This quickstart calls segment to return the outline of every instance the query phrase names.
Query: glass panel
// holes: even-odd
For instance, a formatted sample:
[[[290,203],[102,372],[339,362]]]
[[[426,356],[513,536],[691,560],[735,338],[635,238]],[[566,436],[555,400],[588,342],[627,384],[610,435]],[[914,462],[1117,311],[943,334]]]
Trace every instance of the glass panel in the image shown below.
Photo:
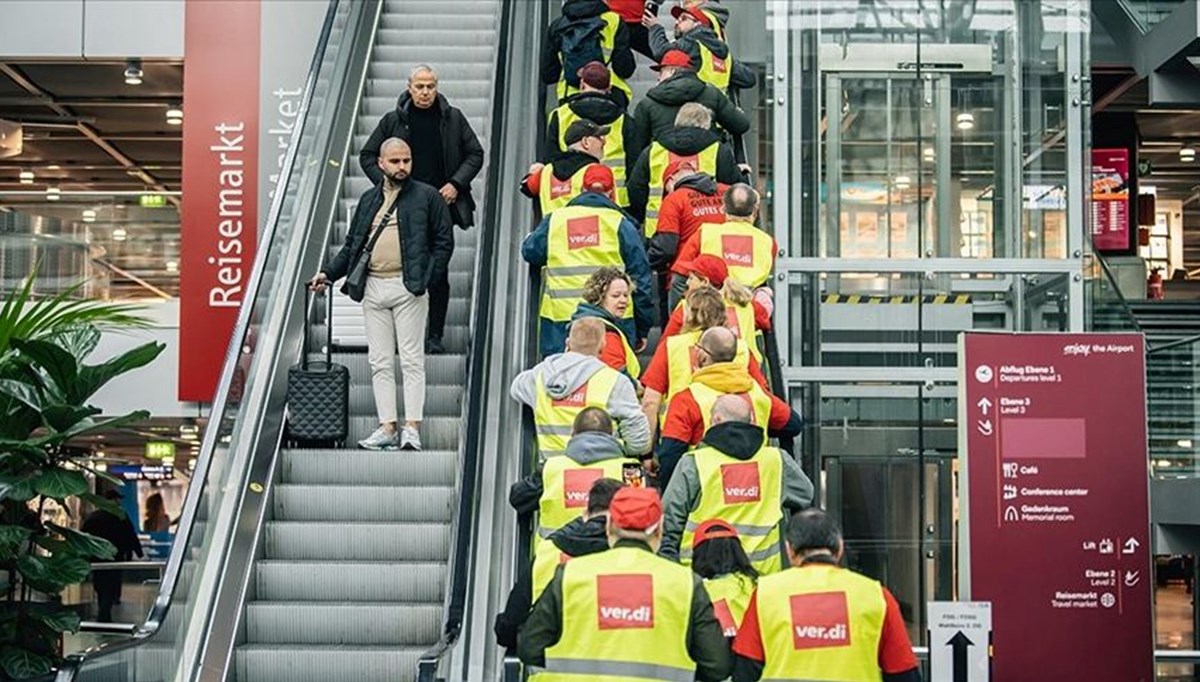
[[[1149,450],[1153,474],[1160,478],[1192,478],[1200,476],[1200,456],[1197,449],[1200,433],[1200,344],[1193,342],[1156,351],[1147,355],[1147,379]]]

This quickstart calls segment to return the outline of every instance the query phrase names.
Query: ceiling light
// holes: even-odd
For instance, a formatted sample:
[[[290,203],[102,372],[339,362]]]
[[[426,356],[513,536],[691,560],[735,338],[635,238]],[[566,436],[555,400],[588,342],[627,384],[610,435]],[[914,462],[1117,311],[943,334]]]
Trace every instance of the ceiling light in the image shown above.
[[[906,175],[899,175],[894,179],[893,183],[896,189],[903,190],[909,189],[911,185],[911,178]]]
[[[166,110],[166,120],[169,125],[182,125],[183,121],[183,112],[180,106],[173,106]]]
[[[1179,154],[1180,160],[1184,162],[1191,162],[1195,160],[1196,156],[1196,149],[1189,145],[1185,145],[1179,149]]]
[[[124,82],[128,85],[142,85],[144,73],[139,59],[129,59],[126,63],[126,67],[124,73]]]
[[[934,148],[930,147],[925,147],[922,152],[923,160],[930,162],[934,161],[935,157],[935,152]]]
[[[47,187],[45,191],[46,195],[46,199],[49,201],[57,201],[61,198],[60,195],[60,189],[57,187]]]
[[[19,178],[20,184],[31,184],[34,182],[35,176],[33,172],[28,170],[24,170],[19,172]]]
[[[108,468],[107,464],[103,462],[99,462],[94,464],[94,469],[98,472],[107,472]]]
[[[969,112],[964,112],[956,115],[956,127],[961,130],[969,130],[974,128],[975,124],[975,118],[973,114]]]
[[[165,262],[165,267],[166,271],[172,273],[178,272],[178,261],[170,260]]]
[[[1182,439],[1177,441],[1177,446],[1181,448],[1193,448],[1193,441],[1190,439]]]
[[[82,218],[85,223],[90,223],[95,221],[97,214],[95,210],[90,209],[86,209],[82,211]]]
[[[127,231],[122,228],[115,228],[112,232],[111,236],[113,241],[125,241],[127,237]]]

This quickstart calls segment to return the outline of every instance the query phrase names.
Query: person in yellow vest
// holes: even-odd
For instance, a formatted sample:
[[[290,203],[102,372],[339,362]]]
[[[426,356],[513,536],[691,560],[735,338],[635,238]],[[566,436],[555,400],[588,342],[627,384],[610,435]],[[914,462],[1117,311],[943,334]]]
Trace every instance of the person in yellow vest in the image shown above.
[[[718,289],[726,305],[727,325],[741,338],[746,340],[757,360],[762,360],[759,336],[771,329],[774,306],[773,292],[768,287],[760,287],[752,292],[738,281],[728,275],[728,267],[722,258],[702,253],[690,261],[680,264],[679,269],[687,273],[686,278],[675,277],[670,296],[674,302],[671,313],[662,331],[662,336],[671,336],[681,331],[686,314],[685,296],[695,290],[710,287]],[[685,288],[676,297],[675,286],[682,279]]]
[[[636,329],[633,318],[627,314],[632,308],[633,281],[623,269],[613,266],[605,266],[595,271],[585,283],[581,302],[572,317],[572,321],[589,317],[599,319],[606,327],[605,344],[599,358],[606,364],[636,380],[641,375],[640,362],[636,354],[645,350],[647,343],[646,339],[636,342]]]
[[[667,558],[689,562],[692,556],[694,532],[701,522],[713,518],[723,519],[738,530],[743,547],[759,575],[766,575],[781,571],[785,558],[781,529],[785,511],[799,511],[811,505],[815,491],[811,481],[791,456],[764,443],[762,428],[752,423],[752,407],[744,396],[728,394],[718,397],[712,409],[712,424],[698,448],[681,459],[664,493],[664,538],[660,554]]]
[[[840,566],[844,550],[843,534],[835,521],[824,510],[812,509],[794,514],[788,522],[787,539],[791,568],[760,579],[732,647],[735,654],[734,682],[756,682],[761,679],[845,682],[921,682],[922,678],[899,606],[891,592],[877,581]]]
[[[668,39],[662,25],[648,17],[643,17],[643,24],[648,27],[650,48],[657,58],[673,48],[688,54],[694,64],[698,65],[698,74],[701,80],[712,85],[722,92],[728,91],[731,86],[738,89],[753,88],[757,81],[752,69],[734,60],[729,47],[723,37],[716,32],[721,27],[712,14],[697,6],[674,6],[670,12],[675,19],[674,33],[675,41]]]
[[[582,515],[553,533],[546,542],[539,545],[530,569],[517,571],[517,580],[510,592],[503,612],[498,614],[493,628],[498,644],[510,650],[515,649],[518,629],[527,617],[533,601],[539,597],[553,576],[556,567],[570,558],[601,552],[608,549],[606,525],[609,506],[614,495],[624,484],[621,480],[602,477],[594,482],[588,492],[587,507]]]
[[[625,487],[616,493],[610,506],[607,529],[611,550],[576,558],[560,566],[518,633],[518,656],[535,674],[530,679],[538,682],[655,680],[718,682],[731,674],[729,648],[701,580],[687,568],[654,555],[662,536],[662,505],[656,490],[644,487]]]
[[[563,135],[563,140],[567,147],[567,151],[554,157],[550,163],[535,163],[530,166],[527,175],[521,180],[520,189],[521,193],[533,199],[543,219],[555,210],[564,206],[584,191],[586,173],[601,165],[607,137],[611,129],[586,119],[580,119],[569,124]]]
[[[628,176],[641,148],[633,120],[626,112],[627,102],[622,91],[611,88],[610,71],[599,61],[587,64],[580,72],[581,91],[567,97],[548,117],[546,140],[552,155],[567,153],[566,133],[571,124],[578,120],[589,120],[608,128],[601,162],[613,171],[616,184],[615,203],[626,208],[629,203],[626,186]]]
[[[618,14],[612,11],[603,0],[563,0],[561,15],[550,24],[541,54],[540,75],[542,83],[556,86],[555,94],[559,101],[578,91],[580,86],[578,70],[589,62],[600,61],[612,69],[614,86],[624,91],[631,101],[632,93],[626,81],[636,71],[636,62],[631,49],[629,29]]]
[[[626,308],[622,318],[633,321],[628,329],[633,332],[635,347],[648,334],[655,319],[649,265],[643,241],[634,222],[613,203],[614,180],[611,169],[595,164],[585,172],[583,194],[543,219],[522,243],[522,257],[532,265],[542,267],[539,344],[543,357],[561,351],[567,327],[583,298],[587,282],[595,271],[606,266],[619,267],[629,275],[635,285],[631,293],[633,305]]]
[[[705,588],[713,602],[714,612],[727,638],[734,638],[743,619],[757,581],[758,573],[751,563],[740,543],[737,531],[729,524],[719,519],[711,519],[700,524],[694,535],[692,570],[703,579]]]
[[[536,366],[519,374],[512,382],[509,394],[517,401],[533,409],[540,457],[544,459],[565,454],[576,416],[586,407],[604,408],[616,423],[616,430],[628,455],[639,456],[651,452],[651,434],[645,415],[639,407],[633,384],[629,378],[604,364],[597,358],[605,341],[605,327],[598,319],[582,319],[571,325],[566,352],[549,356]]]
[[[649,68],[658,72],[658,81],[635,106],[633,115],[638,138],[643,147],[629,152],[636,159],[647,145],[674,127],[679,108],[688,103],[697,103],[708,107],[713,113],[713,124],[730,135],[743,135],[751,129],[751,123],[745,112],[736,105],[722,92],[711,85],[700,80],[694,69],[694,64],[687,54],[678,50],[671,50],[662,56],[659,63]]]
[[[746,368],[735,362],[738,339],[728,327],[715,327],[705,331],[696,345],[701,351],[697,359],[698,369],[692,376],[691,383],[669,401],[656,454],[660,471],[660,482],[664,485],[669,483],[675,465],[687,450],[698,446],[713,424],[714,405],[722,395],[735,395],[747,400],[751,407],[752,423],[761,430],[764,442],[767,437],[794,438],[803,430],[803,419],[786,402],[762,387],[752,378]]]
[[[707,223],[702,225],[692,239],[681,248],[678,258],[686,262],[702,254],[717,256],[725,260],[728,270],[728,275],[747,287],[753,289],[763,286],[770,278],[778,251],[778,246],[774,238],[754,224],[759,211],[759,195],[755,189],[743,183],[736,183],[727,190],[723,200],[725,219],[723,223]]]
[[[691,160],[697,169],[712,176],[720,183],[732,184],[740,181],[741,173],[731,146],[712,130],[712,111],[703,105],[691,102],[681,106],[676,117],[676,125],[656,139],[641,154],[631,173],[628,185],[631,212],[635,219],[642,219],[646,238],[653,238],[657,230],[658,215],[665,195],[668,168],[676,161]]]
[[[726,33],[731,11],[718,0],[680,0],[679,5],[688,9],[698,8],[710,19],[713,31],[721,40],[726,40]]]

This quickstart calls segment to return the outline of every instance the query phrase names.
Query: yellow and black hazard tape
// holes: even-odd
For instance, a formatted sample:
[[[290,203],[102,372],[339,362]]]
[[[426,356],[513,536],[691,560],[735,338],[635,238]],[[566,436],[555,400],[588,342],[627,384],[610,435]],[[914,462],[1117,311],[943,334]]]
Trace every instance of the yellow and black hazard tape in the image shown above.
[[[824,296],[823,302],[829,304],[913,304],[918,303],[938,305],[959,305],[971,303],[971,296],[967,294],[951,295],[943,294],[918,296],[912,295],[879,296],[871,295],[852,295],[833,294]]]

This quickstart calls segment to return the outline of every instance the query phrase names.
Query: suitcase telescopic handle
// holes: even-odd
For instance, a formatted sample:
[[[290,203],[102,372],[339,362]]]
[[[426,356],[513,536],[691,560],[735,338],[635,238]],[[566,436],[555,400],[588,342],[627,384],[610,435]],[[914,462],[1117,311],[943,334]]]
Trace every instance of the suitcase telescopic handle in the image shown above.
[[[303,368],[307,370],[309,366],[309,352],[310,334],[312,323],[308,316],[313,293],[306,282],[304,286],[305,297],[304,302],[304,319],[302,347],[302,357],[301,364]],[[327,285],[325,291],[326,305],[326,334],[324,350],[326,364],[328,368],[332,363],[332,332],[333,296],[331,286]]]

